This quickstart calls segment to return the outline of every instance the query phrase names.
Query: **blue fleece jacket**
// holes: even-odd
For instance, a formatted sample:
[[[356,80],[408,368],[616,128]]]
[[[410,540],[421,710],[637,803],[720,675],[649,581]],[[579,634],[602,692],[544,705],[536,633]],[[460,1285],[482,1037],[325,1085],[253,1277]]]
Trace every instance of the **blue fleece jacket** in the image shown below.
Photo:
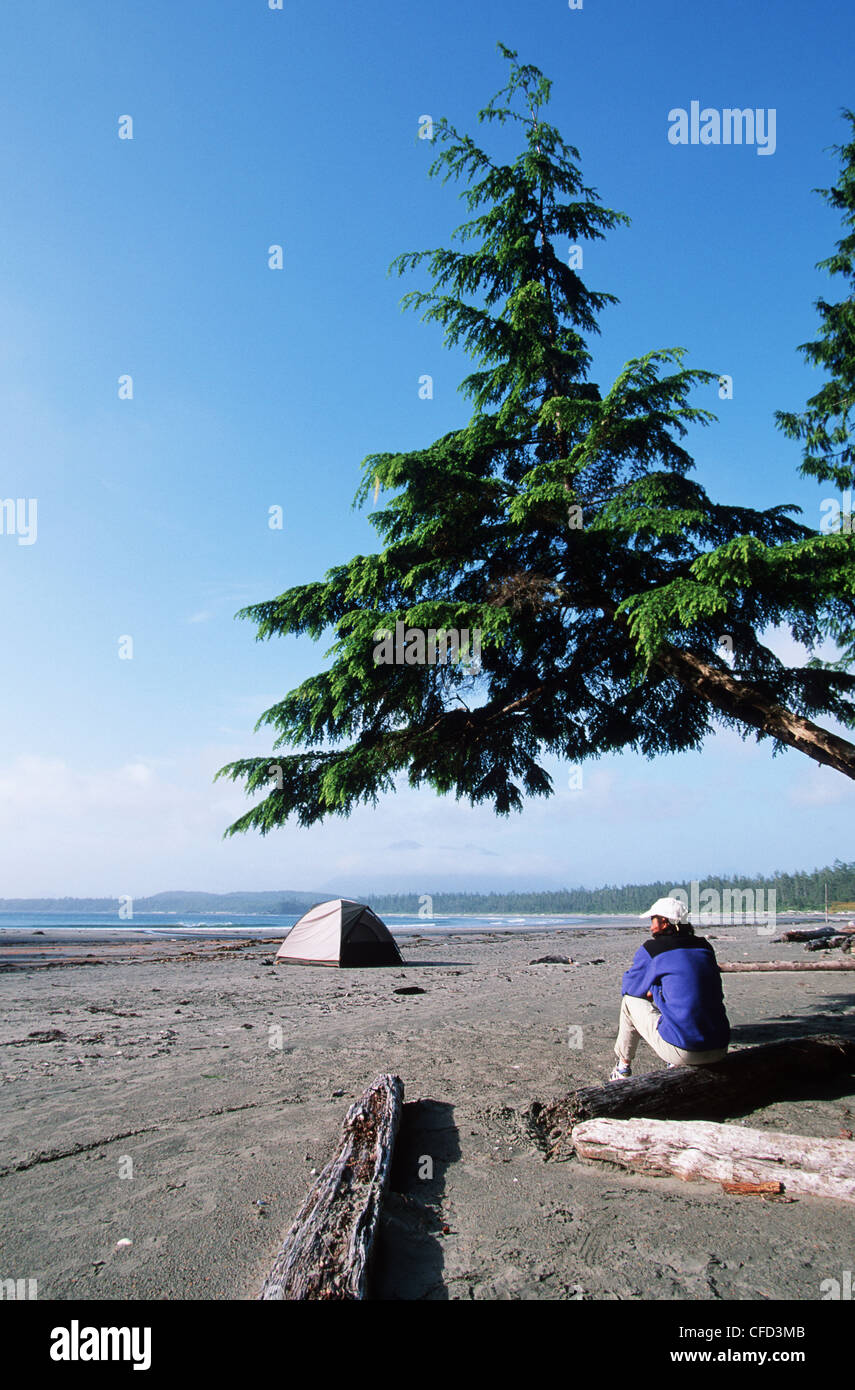
[[[658,1032],[663,1039],[684,1050],[704,1052],[727,1047],[730,1036],[730,1028],[724,1004],[721,976],[713,948],[705,938],[665,932],[650,938],[638,948],[631,966],[623,975],[622,994],[643,998],[651,991],[654,1005],[662,1014]]]

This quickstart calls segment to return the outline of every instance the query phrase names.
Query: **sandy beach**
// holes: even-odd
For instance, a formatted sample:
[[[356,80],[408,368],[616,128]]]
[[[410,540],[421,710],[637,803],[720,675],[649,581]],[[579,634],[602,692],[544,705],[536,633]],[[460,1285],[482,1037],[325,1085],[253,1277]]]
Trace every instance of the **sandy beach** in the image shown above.
[[[1,1277],[37,1279],[39,1299],[253,1299],[313,1176],[330,1158],[347,1106],[380,1071],[396,1071],[404,1081],[406,1108],[375,1266],[373,1296],[392,1300],[819,1300],[821,1281],[852,1267],[855,1209],[831,1201],[728,1196],[715,1184],[636,1176],[578,1161],[546,1162],[523,1122],[528,1105],[607,1078],[611,1065],[622,973],[645,933],[636,928],[400,937],[405,968],[354,970],[272,966],[276,941],[117,941],[66,947],[3,944],[0,953]],[[855,977],[850,974],[728,974],[723,980],[735,1047],[822,1031],[855,1033]],[[828,1138],[854,1128],[855,1094],[838,1090],[811,1099],[770,1106],[731,1122]],[[709,929],[719,960],[798,959],[802,946],[777,944],[747,926]],[[573,965],[529,963],[555,952],[573,958]],[[636,1072],[663,1065],[642,1046]]]

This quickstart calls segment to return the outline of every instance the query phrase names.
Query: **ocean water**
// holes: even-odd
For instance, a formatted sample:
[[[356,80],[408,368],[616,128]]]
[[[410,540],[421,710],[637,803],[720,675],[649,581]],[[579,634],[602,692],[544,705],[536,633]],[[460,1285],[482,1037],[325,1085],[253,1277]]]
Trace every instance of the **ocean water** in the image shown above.
[[[117,911],[100,913],[48,912],[0,912],[0,941],[43,934],[50,939],[79,939],[85,936],[191,938],[232,935],[236,937],[264,936],[283,937],[297,921],[300,914],[219,914],[135,913],[132,919],[121,919]],[[380,914],[393,934],[442,934],[452,932],[476,932],[539,931],[580,927],[627,926],[636,920],[631,917],[589,917],[570,915],[487,915],[422,917],[416,914]]]
[[[302,914],[135,913],[132,919],[123,919],[115,912],[0,912],[0,945],[39,939],[67,942],[109,938],[113,940],[146,938],[185,939],[231,936],[283,938]],[[392,933],[401,936],[421,934],[533,932],[573,929],[627,929],[645,933],[644,923],[635,915],[525,915],[505,914],[422,916],[415,914],[380,914]],[[726,918],[705,918],[695,922],[696,930],[754,923],[754,915],[736,913]],[[804,922],[815,924],[823,919],[821,913],[778,913],[780,925]]]

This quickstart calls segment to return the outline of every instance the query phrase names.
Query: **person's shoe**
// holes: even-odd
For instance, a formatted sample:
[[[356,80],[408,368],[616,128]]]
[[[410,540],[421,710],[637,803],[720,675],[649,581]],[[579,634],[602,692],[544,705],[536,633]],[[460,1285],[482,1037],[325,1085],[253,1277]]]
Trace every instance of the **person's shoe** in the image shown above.
[[[609,1077],[610,1081],[630,1078],[632,1074],[631,1065],[616,1064]]]

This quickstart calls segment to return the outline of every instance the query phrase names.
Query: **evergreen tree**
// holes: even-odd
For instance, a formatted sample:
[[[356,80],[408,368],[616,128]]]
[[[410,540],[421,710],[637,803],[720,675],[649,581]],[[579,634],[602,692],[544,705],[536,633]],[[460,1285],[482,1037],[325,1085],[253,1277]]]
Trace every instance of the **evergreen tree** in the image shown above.
[[[821,298],[815,303],[822,323],[816,341],[801,345],[799,349],[812,366],[823,368],[830,377],[810,400],[804,413],[776,412],[777,422],[786,435],[803,443],[802,474],[834,483],[842,489],[851,489],[855,484],[855,437],[851,428],[855,410],[855,113],[847,109],[842,114],[851,127],[851,138],[847,144],[832,147],[842,161],[838,182],[829,189],[816,189],[828,204],[842,213],[846,234],[836,245],[835,253],[817,264],[817,268],[842,278],[848,289],[848,296],[833,304]]]
[[[591,242],[626,220],[583,184],[576,151],[542,117],[551,83],[500,45],[510,65],[509,83],[479,116],[483,122],[516,123],[524,142],[513,164],[499,163],[445,120],[435,128],[442,148],[430,173],[467,181],[463,195],[473,216],[456,234],[464,249],[409,253],[394,263],[401,274],[427,261],[434,286],[404,299],[444,325],[447,343],[462,343],[478,365],[461,387],[475,405],[470,422],[422,449],[371,455],[364,462],[359,502],[384,489],[384,506],[371,517],[385,548],[332,569],[322,581],[299,586],[241,613],[257,624],[257,637],[335,631],[331,667],[301,684],[258,720],[276,730],[276,757],[241,759],[219,772],[268,794],[229,829],[268,832],[293,815],[306,826],[393,788],[397,774],[505,812],[552,788],[544,753],[577,761],[630,747],[649,756],[699,747],[713,719],[786,743],[855,776],[855,747],[813,724],[807,716],[825,711],[851,723],[853,678],[843,671],[783,667],[757,636],[769,623],[790,619],[798,634],[810,636],[822,622],[826,600],[794,573],[782,598],[771,586],[735,580],[732,571],[764,562],[764,577],[778,556],[811,540],[786,505],[763,511],[714,504],[689,474],[693,462],[682,442],[689,427],[714,418],[690,402],[690,392],[718,375],[686,368],[682,349],[656,351],[629,362],[605,395],[591,382],[588,340],[611,296],[591,290],[555,250],[556,238]],[[397,665],[378,662],[378,638],[402,623],[410,629],[480,632],[480,663],[429,664],[414,639]],[[734,672],[719,649],[723,630],[734,642]]]

